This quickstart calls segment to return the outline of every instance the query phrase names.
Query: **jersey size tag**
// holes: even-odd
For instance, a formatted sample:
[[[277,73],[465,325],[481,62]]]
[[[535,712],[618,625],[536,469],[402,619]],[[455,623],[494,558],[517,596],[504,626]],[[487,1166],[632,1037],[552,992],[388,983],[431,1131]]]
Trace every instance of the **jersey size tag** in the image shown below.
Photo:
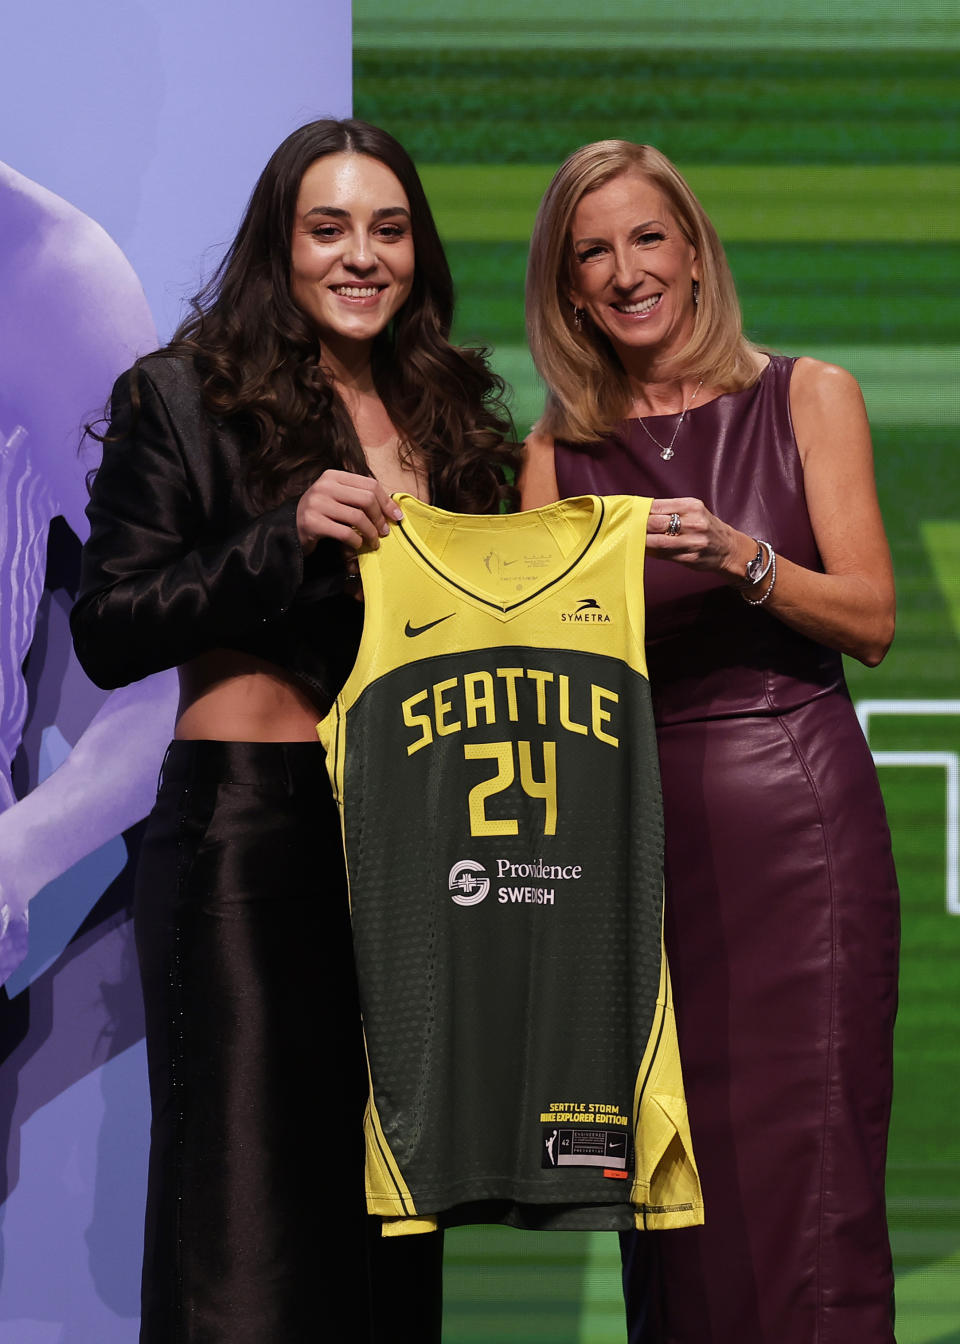
[[[587,1128],[543,1125],[541,1129],[542,1139],[541,1168],[571,1167],[601,1167],[605,1176],[626,1176],[630,1157],[630,1137],[627,1131],[594,1126]]]

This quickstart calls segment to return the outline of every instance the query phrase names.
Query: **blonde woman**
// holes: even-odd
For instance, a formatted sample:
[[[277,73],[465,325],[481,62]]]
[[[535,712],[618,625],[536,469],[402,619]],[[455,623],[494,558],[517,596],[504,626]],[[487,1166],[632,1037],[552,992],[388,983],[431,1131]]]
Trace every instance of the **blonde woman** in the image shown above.
[[[705,1199],[705,1227],[622,1239],[630,1344],[892,1344],[892,1276],[883,1194],[898,946],[898,901],[885,817],[873,766],[843,682],[842,652],[875,666],[891,642],[894,618],[892,571],[875,492],[868,425],[859,388],[849,373],[816,360],[765,354],[744,339],[733,281],[715,230],[677,168],[650,146],[608,140],[579,149],[559,169],[541,204],[531,246],[527,295],[530,344],[549,393],[545,412],[529,442],[523,481],[524,508],[583,492],[653,495],[646,584],[649,668],[658,725],[666,826],[666,930],[692,1130]]]

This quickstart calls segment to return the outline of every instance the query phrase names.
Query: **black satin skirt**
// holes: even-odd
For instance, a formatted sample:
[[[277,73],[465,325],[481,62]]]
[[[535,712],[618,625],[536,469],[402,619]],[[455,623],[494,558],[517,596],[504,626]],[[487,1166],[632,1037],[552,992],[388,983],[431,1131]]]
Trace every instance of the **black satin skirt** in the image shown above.
[[[144,1258],[141,1344],[309,1344],[336,1336],[346,1313],[352,1340],[440,1340],[442,1239],[437,1234],[384,1240],[365,1210],[362,1118],[367,1086],[339,826],[319,743],[256,744],[203,741],[172,743],[141,852],[135,903],[135,925],[145,1001],[152,1118]]]

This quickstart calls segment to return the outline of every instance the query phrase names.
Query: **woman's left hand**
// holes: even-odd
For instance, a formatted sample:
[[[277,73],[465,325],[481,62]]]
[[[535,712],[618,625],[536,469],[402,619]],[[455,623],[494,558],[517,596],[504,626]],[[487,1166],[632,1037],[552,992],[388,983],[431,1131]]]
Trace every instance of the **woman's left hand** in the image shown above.
[[[876,495],[869,430],[862,395],[854,377],[842,369],[810,358],[797,359],[790,384],[790,408],[803,477],[802,501],[807,510],[823,571],[798,565],[778,551],[775,570],[754,598],[765,601],[764,611],[809,638],[875,667],[882,660],[893,636],[895,606],[892,568]],[[748,597],[746,566],[757,556],[757,539],[717,519],[698,498],[655,499],[647,532],[647,555],[673,560],[692,569],[712,571]],[[763,539],[777,549],[781,539],[773,534]],[[677,517],[670,537],[671,516]]]
[[[648,521],[646,547],[648,556],[671,560],[693,569],[721,574],[731,582],[746,583],[746,566],[756,553],[756,541],[718,518],[697,498],[654,499]]]

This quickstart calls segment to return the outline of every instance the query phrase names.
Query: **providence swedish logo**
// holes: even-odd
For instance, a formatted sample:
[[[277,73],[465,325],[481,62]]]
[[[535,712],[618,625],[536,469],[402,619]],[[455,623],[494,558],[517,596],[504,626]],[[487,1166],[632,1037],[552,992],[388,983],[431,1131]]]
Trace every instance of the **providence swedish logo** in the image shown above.
[[[480,903],[488,894],[490,887],[490,881],[482,864],[469,860],[461,860],[450,869],[448,885],[454,902],[462,906],[472,906]]]

